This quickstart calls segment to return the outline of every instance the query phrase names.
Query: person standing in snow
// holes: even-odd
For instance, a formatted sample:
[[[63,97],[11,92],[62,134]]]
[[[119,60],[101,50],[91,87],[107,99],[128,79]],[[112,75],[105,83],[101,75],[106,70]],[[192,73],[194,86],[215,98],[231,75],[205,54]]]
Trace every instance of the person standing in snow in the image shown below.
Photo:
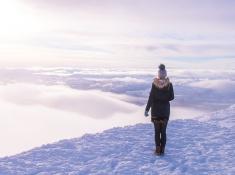
[[[167,72],[164,64],[160,64],[157,77],[153,80],[152,86],[148,100],[145,110],[145,114],[146,118],[148,116],[148,112],[151,107],[151,121],[153,122],[155,130],[155,142],[156,148],[155,153],[158,155],[164,154],[165,147],[166,143],[166,129],[170,114],[170,105],[169,101],[173,100],[174,98],[174,93],[173,86],[168,77],[167,76]]]

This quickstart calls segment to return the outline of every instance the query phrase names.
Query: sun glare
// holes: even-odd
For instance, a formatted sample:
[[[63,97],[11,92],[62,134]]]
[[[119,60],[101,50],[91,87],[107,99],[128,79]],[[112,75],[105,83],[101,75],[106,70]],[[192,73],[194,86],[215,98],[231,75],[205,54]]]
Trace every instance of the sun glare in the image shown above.
[[[16,0],[0,0],[0,35],[1,39],[15,39],[24,37],[31,34],[33,31],[34,33],[35,25],[35,21],[33,16],[30,12],[30,9],[29,9],[18,1]]]

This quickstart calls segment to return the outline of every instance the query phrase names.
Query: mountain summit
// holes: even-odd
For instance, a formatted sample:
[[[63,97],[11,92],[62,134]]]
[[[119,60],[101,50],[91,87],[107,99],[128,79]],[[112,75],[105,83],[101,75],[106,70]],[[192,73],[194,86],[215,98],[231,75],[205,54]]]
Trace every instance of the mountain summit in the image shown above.
[[[174,120],[169,122],[168,133],[168,139],[165,156],[154,156],[154,148],[153,129],[151,124],[138,124],[134,126],[129,126],[122,128],[114,128],[97,134],[91,135],[87,134],[82,137],[68,140],[63,140],[56,143],[45,145],[17,155],[0,159],[0,175],[30,175],[34,174],[41,175],[53,175],[51,174],[63,175],[67,174],[72,175],[95,175],[112,174],[131,175],[172,174],[176,175],[189,174],[208,174],[219,175],[223,174],[230,175],[235,174],[235,170],[234,166],[235,160],[235,132],[234,128],[235,106],[232,106],[225,110],[212,113],[210,117],[206,121],[190,120]],[[225,124],[230,121],[229,125]]]

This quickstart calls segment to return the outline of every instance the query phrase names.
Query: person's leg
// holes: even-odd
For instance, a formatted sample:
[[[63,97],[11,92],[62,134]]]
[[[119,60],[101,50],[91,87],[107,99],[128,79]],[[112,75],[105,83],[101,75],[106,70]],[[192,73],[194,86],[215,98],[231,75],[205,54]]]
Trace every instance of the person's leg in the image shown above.
[[[162,120],[160,130],[161,137],[160,141],[161,147],[161,152],[164,153],[166,142],[167,137],[166,136],[166,131],[168,120],[164,119],[166,120]]]
[[[156,152],[157,154],[159,152],[160,154],[159,149],[160,151],[160,128],[159,121],[158,123],[156,119],[153,123],[154,123],[155,133],[155,138]]]

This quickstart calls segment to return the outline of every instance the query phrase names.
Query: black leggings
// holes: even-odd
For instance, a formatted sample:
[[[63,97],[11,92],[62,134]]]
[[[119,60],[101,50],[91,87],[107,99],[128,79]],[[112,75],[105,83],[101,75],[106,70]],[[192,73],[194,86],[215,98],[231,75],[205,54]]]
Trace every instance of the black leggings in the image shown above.
[[[166,131],[168,120],[166,119],[153,119],[152,122],[153,120],[155,131],[155,143],[156,147],[158,146],[165,147],[166,143]]]

